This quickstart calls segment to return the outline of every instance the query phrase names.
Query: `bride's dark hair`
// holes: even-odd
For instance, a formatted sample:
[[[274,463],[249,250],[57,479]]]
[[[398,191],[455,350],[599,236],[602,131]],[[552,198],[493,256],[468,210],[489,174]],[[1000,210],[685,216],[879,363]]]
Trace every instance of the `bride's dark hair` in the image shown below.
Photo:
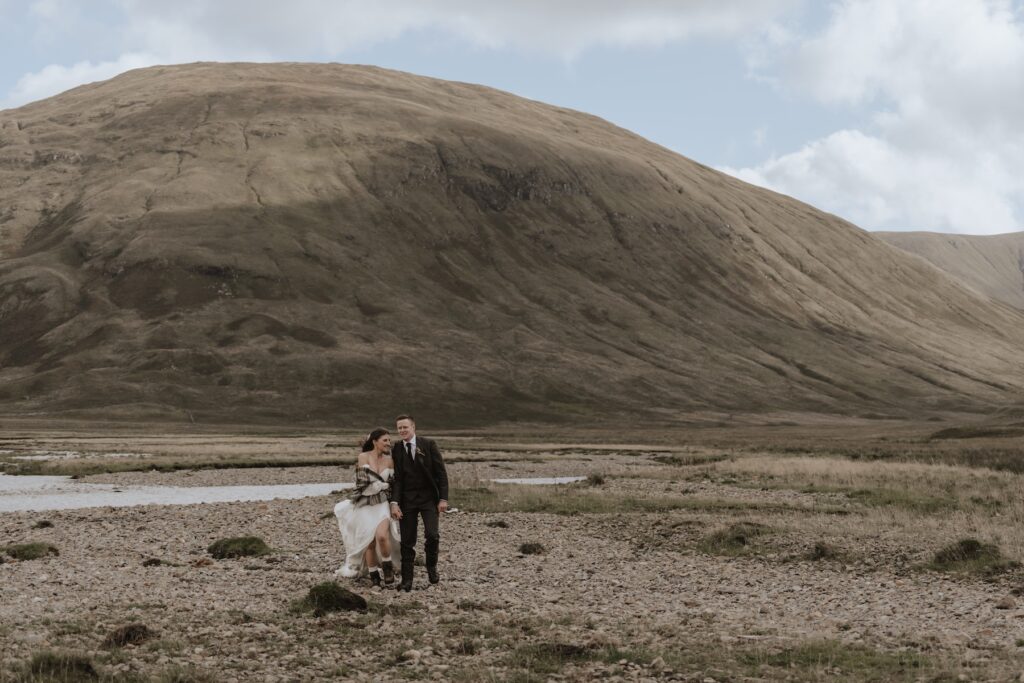
[[[378,427],[371,432],[362,446],[362,451],[367,452],[373,449],[374,442],[382,437],[383,435],[390,434],[389,430],[382,427]]]

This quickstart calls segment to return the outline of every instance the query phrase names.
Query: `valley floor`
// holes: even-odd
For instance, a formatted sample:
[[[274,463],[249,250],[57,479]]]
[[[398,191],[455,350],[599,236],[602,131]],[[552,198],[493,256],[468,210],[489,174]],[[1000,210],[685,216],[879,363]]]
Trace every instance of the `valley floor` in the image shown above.
[[[455,435],[440,440],[450,464],[453,512],[442,519],[441,584],[429,587],[420,566],[412,594],[375,590],[367,582],[340,581],[368,600],[366,612],[332,612],[318,617],[298,605],[313,585],[333,579],[343,555],[332,508],[339,495],[266,502],[92,509],[0,514],[0,547],[42,541],[60,554],[0,563],[0,680],[72,680],[26,674],[28,663],[46,653],[87,657],[101,680],[222,681],[392,680],[521,681],[569,680],[802,681],[899,681],[1014,680],[1024,672],[1024,575],[1024,479],[1018,473],[912,458],[864,459],[843,448],[764,449],[735,445],[538,444],[521,437],[500,445]],[[129,446],[140,458],[104,458],[102,453],[129,450],[126,445],[68,436],[37,437],[0,444],[7,469],[37,468],[40,461],[11,458],[44,450],[79,453],[46,466],[47,472],[73,471],[86,482],[188,486],[349,481],[354,449],[317,438],[139,436]],[[273,553],[238,559],[212,560],[206,548],[218,538],[260,536]],[[488,484],[493,477],[587,475],[587,481],[557,487]],[[153,633],[145,642],[121,647],[102,644],[111,631],[136,622]],[[176,463],[165,471],[133,471],[125,462],[147,462]],[[241,468],[247,458],[264,466]]]

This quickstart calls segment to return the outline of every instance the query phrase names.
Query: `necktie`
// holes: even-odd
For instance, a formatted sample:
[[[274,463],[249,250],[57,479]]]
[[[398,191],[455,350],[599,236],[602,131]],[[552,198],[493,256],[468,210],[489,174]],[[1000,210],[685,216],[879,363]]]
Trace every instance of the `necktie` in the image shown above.
[[[415,462],[415,456],[414,443],[413,441],[409,441],[408,443],[407,441],[407,450],[412,458]]]

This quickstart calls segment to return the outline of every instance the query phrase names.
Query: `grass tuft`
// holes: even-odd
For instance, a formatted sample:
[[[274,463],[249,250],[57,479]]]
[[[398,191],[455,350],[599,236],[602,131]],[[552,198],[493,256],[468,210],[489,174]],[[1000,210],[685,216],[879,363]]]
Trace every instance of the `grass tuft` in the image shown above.
[[[552,642],[543,642],[521,645],[509,654],[508,660],[512,665],[521,670],[537,676],[546,676],[560,672],[567,664],[579,662],[593,661],[599,659],[601,654],[594,646],[568,643]],[[535,679],[529,676],[523,680],[544,680],[543,678]]]
[[[208,674],[204,673],[188,668],[183,668],[179,666],[174,666],[162,672],[154,679],[154,683],[214,683],[217,679]]]
[[[53,522],[48,520],[39,520],[31,527],[34,529],[39,529],[50,528],[54,527]]]
[[[585,481],[588,486],[594,486],[592,487],[603,486],[605,483],[605,478],[602,474],[598,473],[590,473]]]
[[[836,641],[811,641],[771,654],[763,655],[749,654],[742,656],[748,663],[762,666],[775,667],[788,671],[817,672],[834,675],[837,670],[849,678],[856,680],[906,680],[908,675],[918,678],[921,671],[929,663],[926,657],[912,651],[879,651],[860,646],[846,644]]]
[[[95,681],[99,679],[99,674],[91,659],[85,656],[71,653],[48,651],[43,651],[35,654],[25,666],[20,680],[33,683],[79,683],[87,681]]]
[[[211,544],[207,549],[210,555],[216,559],[222,559],[267,555],[272,551],[261,538],[250,536],[221,539]]]
[[[755,540],[771,532],[769,527],[761,524],[750,522],[738,522],[727,527],[716,531],[704,537],[699,544],[699,548],[706,553],[722,555],[738,555],[747,553],[752,551]]]
[[[519,552],[524,555],[537,555],[546,553],[546,549],[542,544],[534,542],[528,542],[520,545],[519,548]]]
[[[15,559],[25,561],[38,559],[52,555],[55,556],[59,555],[59,550],[51,544],[43,542],[35,542],[23,544],[6,546],[5,550],[8,555]]]
[[[814,561],[831,560],[838,559],[840,552],[829,544],[818,540],[807,554],[807,559]]]
[[[999,573],[1020,566],[1018,562],[1005,559],[996,545],[984,543],[972,538],[966,538],[940,549],[935,555],[928,567],[940,571],[952,571],[991,574]]]
[[[503,520],[496,520],[492,521],[486,522],[486,526],[494,528],[500,528],[505,529],[509,528],[509,524]]]

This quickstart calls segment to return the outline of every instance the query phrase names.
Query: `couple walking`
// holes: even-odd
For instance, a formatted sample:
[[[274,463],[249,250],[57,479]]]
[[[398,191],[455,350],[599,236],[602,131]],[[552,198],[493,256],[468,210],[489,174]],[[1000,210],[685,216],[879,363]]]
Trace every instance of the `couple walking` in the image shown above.
[[[422,517],[425,540],[424,549],[428,578],[431,584],[438,584],[439,516],[448,509],[448,483],[446,469],[439,449],[433,440],[417,436],[415,422],[410,415],[400,415],[395,422],[400,441],[393,447],[389,431],[383,427],[373,430],[364,443],[356,465],[356,485],[353,493],[334,507],[345,548],[346,561],[335,573],[340,576],[355,577],[366,571],[374,585],[393,584],[395,546],[400,545],[401,575],[399,590],[410,591],[412,587],[418,521]]]

